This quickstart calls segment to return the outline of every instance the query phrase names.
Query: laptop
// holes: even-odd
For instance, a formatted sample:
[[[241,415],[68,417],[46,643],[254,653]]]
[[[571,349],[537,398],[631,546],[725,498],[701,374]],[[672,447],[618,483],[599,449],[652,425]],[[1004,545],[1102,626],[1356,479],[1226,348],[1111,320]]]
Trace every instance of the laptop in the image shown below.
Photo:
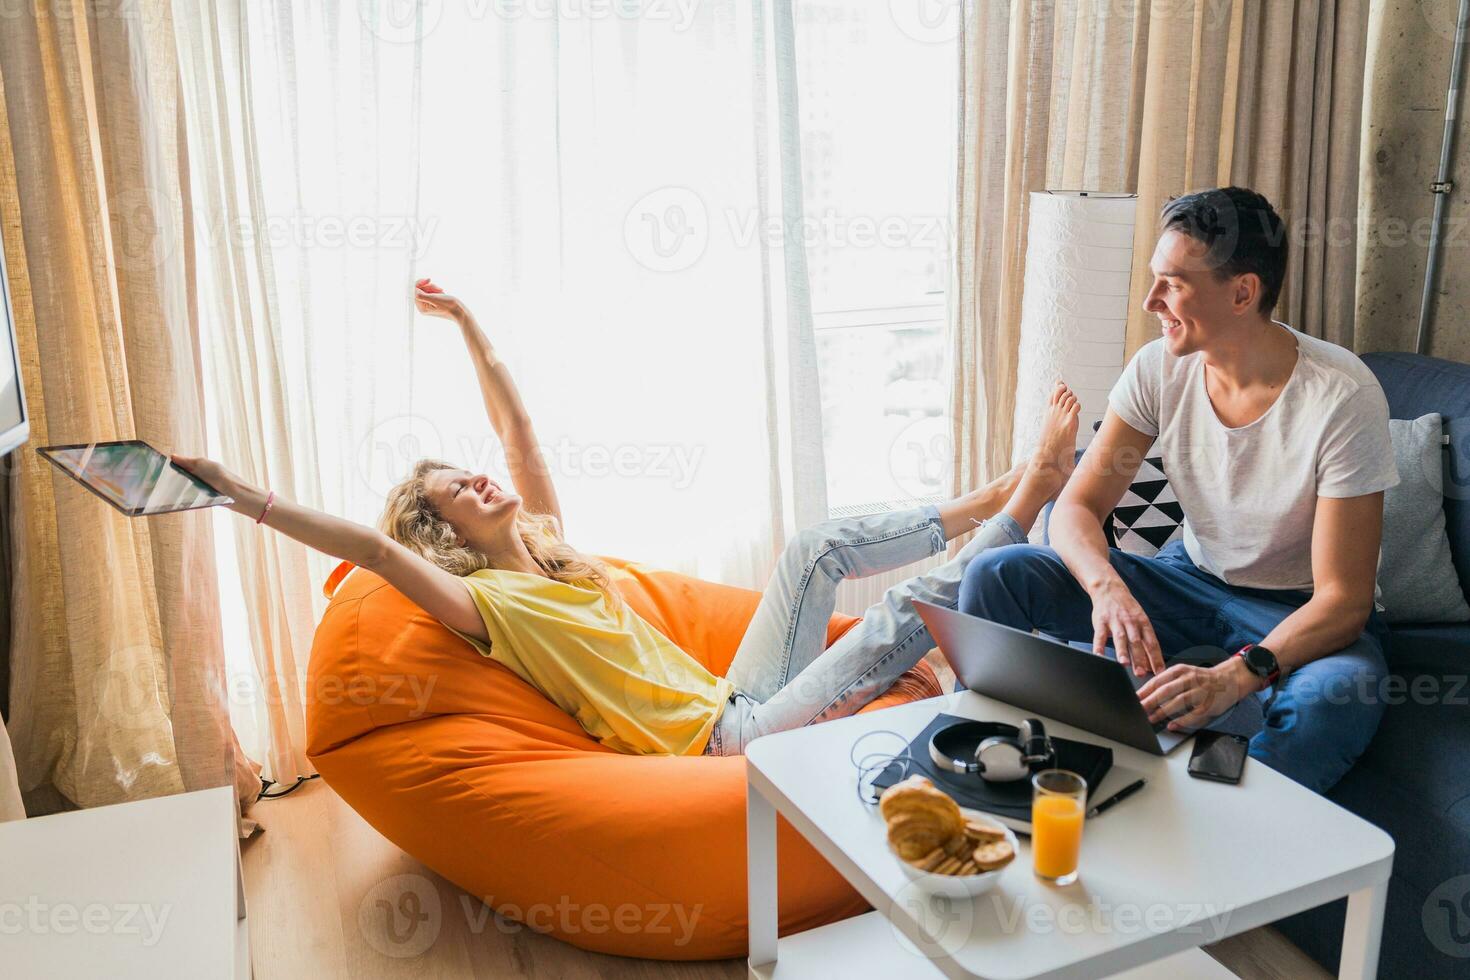
[[[1152,724],[1135,691],[1149,679],[1138,676],[1118,662],[1055,640],[916,599],[913,604],[962,684],[977,693],[1096,734],[1155,755],[1165,755],[1190,738],[1201,725],[1184,732],[1167,730],[1168,718]]]

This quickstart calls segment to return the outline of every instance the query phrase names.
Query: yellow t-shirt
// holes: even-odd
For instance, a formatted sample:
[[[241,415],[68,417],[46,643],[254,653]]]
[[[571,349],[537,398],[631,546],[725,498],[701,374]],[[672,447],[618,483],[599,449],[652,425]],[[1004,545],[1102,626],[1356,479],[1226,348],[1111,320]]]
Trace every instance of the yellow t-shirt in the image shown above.
[[[573,717],[593,736],[612,749],[633,754],[697,755],[704,751],[714,724],[733,690],[732,683],[711,673],[624,604],[612,605],[600,589],[559,582],[526,572],[483,569],[462,578],[482,616],[491,641],[490,647],[461,633],[480,653],[502,663]]]

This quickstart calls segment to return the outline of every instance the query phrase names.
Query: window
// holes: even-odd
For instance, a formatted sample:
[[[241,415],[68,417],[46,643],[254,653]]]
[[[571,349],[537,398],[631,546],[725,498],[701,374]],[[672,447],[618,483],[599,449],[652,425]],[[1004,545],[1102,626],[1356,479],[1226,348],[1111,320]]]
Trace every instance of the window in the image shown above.
[[[853,0],[798,0],[796,11],[806,233],[821,387],[829,507],[834,514],[860,513],[947,493],[949,480],[949,347],[946,336],[946,291],[949,277],[950,209],[957,106],[955,40],[912,30],[891,16],[889,5]]]

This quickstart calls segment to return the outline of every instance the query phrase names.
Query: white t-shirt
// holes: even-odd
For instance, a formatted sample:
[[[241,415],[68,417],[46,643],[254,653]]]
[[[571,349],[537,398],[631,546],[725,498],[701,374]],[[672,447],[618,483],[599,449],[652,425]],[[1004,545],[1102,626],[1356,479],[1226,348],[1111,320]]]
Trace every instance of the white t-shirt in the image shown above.
[[[1317,497],[1346,498],[1383,491],[1398,484],[1385,396],[1373,373],[1349,350],[1280,325],[1291,332],[1298,345],[1297,363],[1274,403],[1257,421],[1235,429],[1222,424],[1207,394],[1203,354],[1173,357],[1159,338],[1143,347],[1127,366],[1108,398],[1112,409],[1132,428],[1155,437],[1155,451],[1184,512],[1184,545],[1194,564],[1234,586],[1268,589],[1312,590],[1311,539]]]

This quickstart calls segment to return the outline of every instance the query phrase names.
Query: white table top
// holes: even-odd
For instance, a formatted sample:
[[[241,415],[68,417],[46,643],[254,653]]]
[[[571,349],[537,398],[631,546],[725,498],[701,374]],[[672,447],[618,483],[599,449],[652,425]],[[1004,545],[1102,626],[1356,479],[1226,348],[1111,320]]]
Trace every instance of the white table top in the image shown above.
[[[865,732],[888,729],[912,740],[937,713],[1015,724],[1027,712],[966,692],[760,738],[747,747],[750,781],[859,891],[947,975],[997,978],[1102,976],[1238,933],[1381,881],[1389,876],[1394,846],[1388,834],[1252,759],[1238,787],[1188,777],[1189,742],[1167,758],[1150,755],[1045,718],[1051,734],[1112,744],[1115,766],[1092,800],[1098,801],[1141,774],[1149,780],[1146,788],[1085,825],[1079,882],[1059,888],[1033,876],[1028,839],[994,891],[973,900],[935,899],[916,890],[888,848],[881,814],[858,800],[850,754],[854,741]],[[876,735],[864,740],[859,754],[901,749],[900,739]]]
[[[0,972],[7,976],[147,978],[248,976],[250,970],[239,872],[234,793],[228,786],[153,799],[0,823]]]

